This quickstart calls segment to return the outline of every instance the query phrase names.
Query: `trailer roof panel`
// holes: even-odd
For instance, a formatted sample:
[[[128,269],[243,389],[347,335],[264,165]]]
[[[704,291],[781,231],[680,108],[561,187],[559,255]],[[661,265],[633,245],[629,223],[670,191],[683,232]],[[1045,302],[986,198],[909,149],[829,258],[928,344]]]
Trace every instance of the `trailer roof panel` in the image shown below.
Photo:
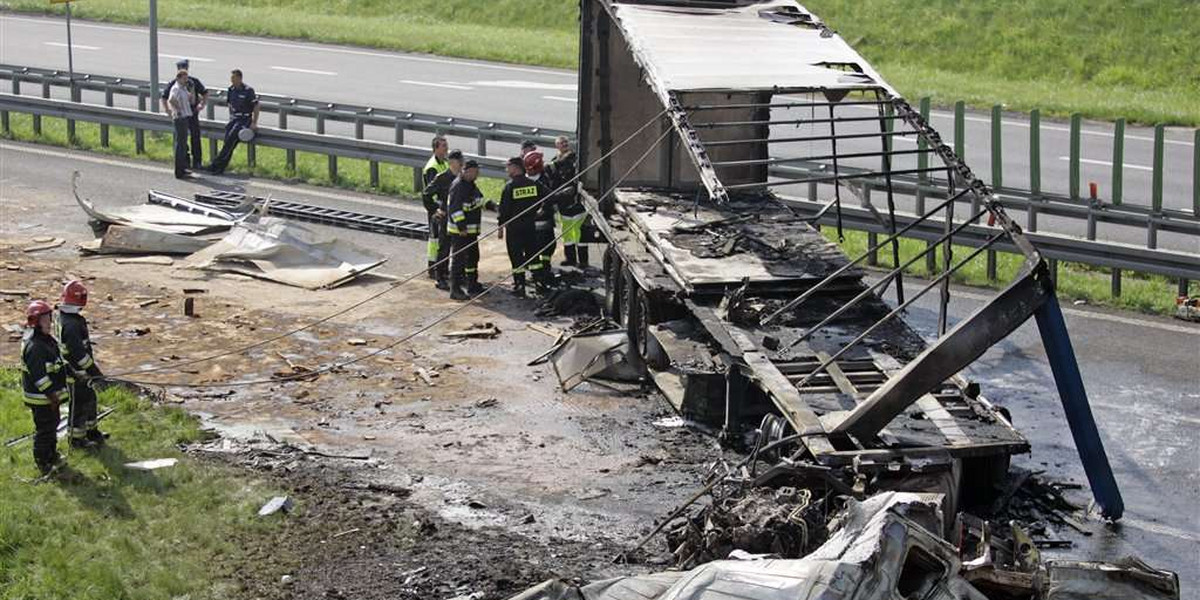
[[[649,5],[613,3],[611,10],[635,56],[659,92],[672,91],[730,89],[795,90],[844,90],[884,88],[891,94],[895,93],[857,52],[801,5],[792,0],[770,0],[739,7],[715,8],[680,5]]]

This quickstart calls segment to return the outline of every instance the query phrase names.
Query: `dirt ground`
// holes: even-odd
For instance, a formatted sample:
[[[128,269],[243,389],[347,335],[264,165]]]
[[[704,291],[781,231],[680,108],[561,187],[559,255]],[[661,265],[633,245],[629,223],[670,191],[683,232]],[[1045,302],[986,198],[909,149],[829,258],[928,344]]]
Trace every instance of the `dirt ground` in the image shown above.
[[[203,384],[257,380],[342,361],[371,352],[454,308],[426,279],[417,280],[350,314],[255,350],[194,364],[180,365],[287,332],[389,286],[389,280],[371,277],[336,290],[307,291],[237,276],[183,270],[169,266],[116,263],[113,257],[79,258],[70,247],[87,234],[49,251],[25,253],[33,237],[7,234],[0,243],[0,320],[18,324],[28,297],[56,298],[64,279],[83,278],[92,292],[87,311],[99,360],[106,373],[158,384],[169,391],[167,399],[202,417],[206,425],[232,440],[269,438],[349,459],[310,459],[269,473],[293,490],[299,507],[275,539],[246,539],[244,555],[226,559],[250,598],[322,597],[337,598],[502,598],[553,575],[589,579],[618,574],[611,560],[692,492],[701,475],[722,452],[711,439],[684,428],[655,426],[654,421],[671,413],[650,393],[621,394],[588,384],[563,395],[550,366],[525,366],[548,348],[554,339],[525,325],[531,321],[558,330],[572,326],[572,318],[538,319],[535,300],[512,298],[505,288],[407,344],[315,379],[232,388],[173,388],[172,383]],[[441,335],[487,321],[502,330],[497,338],[456,340]],[[7,364],[18,361],[19,333],[11,326],[0,343],[0,355]],[[184,316],[184,297],[194,299],[196,317]],[[370,485],[405,491],[402,495],[366,491]],[[403,240],[398,246],[418,253],[420,244]],[[483,251],[495,263],[501,255],[494,246]],[[503,266],[485,263],[485,271],[499,272]]]

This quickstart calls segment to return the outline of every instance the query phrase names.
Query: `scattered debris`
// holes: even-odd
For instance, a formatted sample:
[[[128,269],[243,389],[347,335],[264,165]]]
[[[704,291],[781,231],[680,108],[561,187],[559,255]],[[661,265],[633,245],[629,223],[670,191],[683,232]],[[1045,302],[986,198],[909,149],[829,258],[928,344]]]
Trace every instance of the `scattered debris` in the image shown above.
[[[334,534],[330,539],[335,539],[361,531],[361,529],[356,527],[351,529]]]
[[[195,309],[195,305],[194,298],[190,297],[184,297],[183,312],[184,316],[191,317],[196,317]]]
[[[1176,312],[1175,317],[1179,319],[1190,321],[1200,322],[1200,296],[1195,297],[1179,296],[1176,300]]]
[[[428,370],[422,367],[416,367],[414,371],[418,378],[419,378],[427,385],[431,387],[435,386],[434,378],[440,376],[439,372],[435,370]]]
[[[129,338],[145,336],[151,332],[150,327],[137,327],[130,329],[117,329],[113,332],[116,336]]]
[[[178,458],[166,458],[162,459],[157,459],[134,462],[124,464],[125,468],[136,470],[149,471],[175,466],[178,462]]]
[[[293,509],[294,504],[290,497],[286,496],[276,496],[263,505],[258,512],[258,516],[267,516],[281,511],[285,513],[289,512]]]
[[[22,269],[21,265],[12,263],[8,263],[5,265],[5,269],[11,271],[21,271]]]
[[[7,296],[29,296],[30,292],[26,290],[4,289],[0,289],[0,295]]]
[[[493,396],[488,398],[479,400],[473,405],[477,408],[491,408],[499,405],[499,400]]]
[[[154,255],[131,258],[118,258],[113,260],[117,264],[130,264],[151,265],[170,266],[174,264],[174,259],[168,256]]]
[[[153,254],[157,255],[170,254],[184,255],[193,253],[203,249],[212,244],[212,240],[132,226],[120,225],[110,225],[102,237],[77,244],[78,250],[84,254]]]
[[[556,340],[560,340],[565,333],[561,330],[552,326],[531,322],[526,324],[527,328],[550,337]]]
[[[187,235],[197,235],[227,230],[235,223],[234,218],[228,213],[196,205],[196,210],[188,212],[165,206],[148,204],[122,207],[103,211],[99,209],[89,200],[83,198],[79,195],[77,186],[79,175],[77,170],[72,177],[72,189],[77,202],[93,223],[93,228],[97,230],[107,229],[111,224],[158,232]],[[150,195],[162,194],[151,190]],[[181,202],[188,202],[182,199],[177,199]]]
[[[351,338],[346,341],[347,345],[356,346],[364,346],[368,344],[368,340],[360,338]]]
[[[153,305],[159,303],[159,299],[155,298],[144,300],[138,303],[138,308],[146,308]]]
[[[63,245],[66,240],[62,238],[52,238],[48,241],[44,242],[22,248],[22,252],[31,253],[55,248]]]
[[[543,317],[548,316],[597,316],[601,314],[602,300],[594,293],[588,290],[573,288],[555,290],[535,311],[535,315]]]
[[[335,288],[351,281],[385,263],[386,258],[335,238],[324,237],[303,226],[272,217],[251,217],[236,224],[223,239],[188,257],[183,266],[190,269],[202,269],[236,273],[312,290]]]
[[[564,391],[569,391],[584,382],[594,378],[609,379],[620,381],[637,381],[641,379],[642,371],[631,364],[627,355],[630,346],[627,335],[624,330],[618,330],[577,335],[573,336],[551,351],[549,357],[561,386]]]
[[[452,338],[484,338],[489,339],[497,337],[502,332],[493,323],[488,322],[481,324],[474,324],[468,329],[443,333],[442,336]]]

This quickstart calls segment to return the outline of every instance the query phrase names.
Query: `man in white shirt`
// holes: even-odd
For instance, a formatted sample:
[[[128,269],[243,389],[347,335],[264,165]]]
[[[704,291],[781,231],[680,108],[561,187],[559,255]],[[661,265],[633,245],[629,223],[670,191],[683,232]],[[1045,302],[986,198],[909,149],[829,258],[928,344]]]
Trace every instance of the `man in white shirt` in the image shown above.
[[[187,86],[188,78],[188,70],[181,69],[177,72],[175,83],[169,91],[167,105],[174,122],[174,163],[175,177],[179,179],[185,178],[188,174],[189,161],[188,148],[189,120],[193,113],[193,102]]]

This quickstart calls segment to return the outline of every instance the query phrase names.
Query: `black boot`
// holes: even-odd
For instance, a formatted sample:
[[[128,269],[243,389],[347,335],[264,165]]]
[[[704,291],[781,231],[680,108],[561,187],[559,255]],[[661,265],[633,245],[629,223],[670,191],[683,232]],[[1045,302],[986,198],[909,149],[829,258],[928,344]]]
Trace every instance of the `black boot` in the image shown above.
[[[478,281],[478,272],[468,274],[467,279],[468,280],[467,291],[468,295],[475,296],[481,294],[484,290],[483,286]]]
[[[453,300],[466,300],[470,298],[463,289],[463,279],[462,275],[456,274],[452,274],[449,284],[450,294],[450,298]]]
[[[439,276],[435,284],[436,289],[444,291],[450,290],[450,285],[448,279]]]
[[[588,249],[587,245],[579,244],[576,247],[578,266],[581,269],[587,269],[589,265]]]
[[[436,281],[438,277],[437,272],[436,266],[436,261],[427,261],[427,274],[430,279]]]
[[[513,273],[513,288],[512,292],[514,296],[521,297],[526,297],[526,279],[524,273]]]
[[[99,446],[103,446],[110,435],[96,428],[94,428],[87,431],[86,438]]]
[[[564,250],[565,259],[561,264],[564,266],[575,266],[578,264],[577,257],[577,245],[565,245]]]

